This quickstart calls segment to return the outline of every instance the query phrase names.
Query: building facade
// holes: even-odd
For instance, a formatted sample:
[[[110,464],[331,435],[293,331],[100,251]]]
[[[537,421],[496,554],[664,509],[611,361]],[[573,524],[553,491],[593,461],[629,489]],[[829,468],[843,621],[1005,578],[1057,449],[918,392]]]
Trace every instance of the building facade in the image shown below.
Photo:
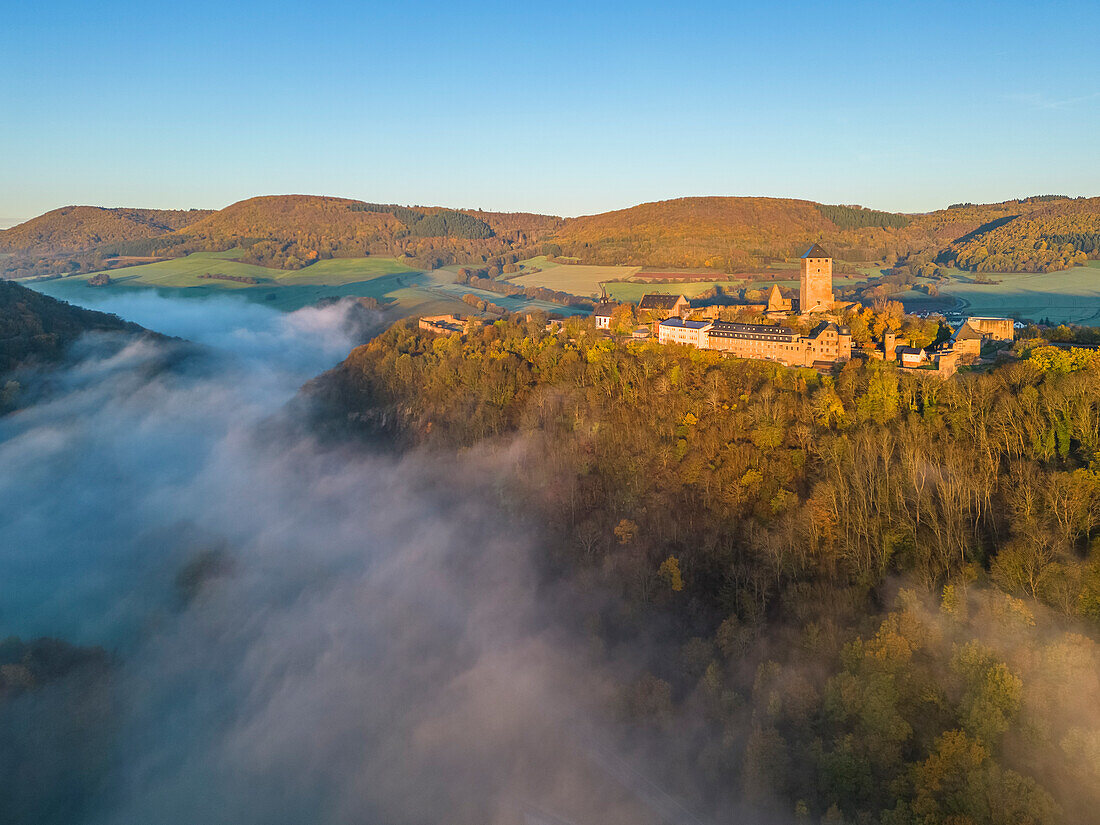
[[[467,329],[468,322],[454,315],[427,316],[421,317],[418,322],[419,329],[438,334],[464,333]]]
[[[1015,330],[1013,318],[986,317],[972,316],[967,319],[966,323],[973,329],[982,334],[985,338],[990,340],[1010,342],[1014,340]]]
[[[786,365],[811,367],[817,364],[831,364],[851,359],[851,336],[848,329],[831,323],[822,324],[809,335],[803,336],[793,329],[782,326],[761,325],[716,321],[707,332],[707,347],[738,357],[775,361]]]
[[[606,330],[610,328],[610,324],[613,311],[618,304],[606,301],[601,301],[596,307],[593,314],[596,328]]]
[[[709,322],[684,320],[677,318],[672,318],[658,323],[658,342],[663,343],[677,343],[690,345],[699,348],[707,348],[709,344],[708,339],[708,333],[713,325]]]

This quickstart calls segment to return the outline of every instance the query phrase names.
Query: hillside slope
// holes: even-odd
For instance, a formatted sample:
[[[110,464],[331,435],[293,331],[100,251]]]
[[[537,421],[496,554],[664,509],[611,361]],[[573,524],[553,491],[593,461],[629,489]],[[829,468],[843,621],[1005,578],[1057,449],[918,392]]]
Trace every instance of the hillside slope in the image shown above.
[[[627,209],[569,219],[546,215],[372,203],[329,196],[279,195],[249,198],[217,211],[178,211],[65,207],[0,233],[0,277],[14,278],[95,271],[197,252],[236,250],[232,255],[242,262],[289,270],[302,269],[321,259],[373,256],[394,257],[414,268],[431,269],[454,263],[478,267],[502,266],[541,254],[562,254],[588,264],[616,264],[751,271],[773,259],[793,258],[814,242],[821,241],[839,261],[900,267],[922,275],[948,264],[975,271],[1043,272],[1071,267],[1100,254],[1100,198],[1035,197],[992,204],[961,204],[924,214],[904,214],[785,198],[747,197],[695,197],[641,204]]]
[[[140,333],[145,331],[143,327],[123,320],[114,315],[80,308],[44,295],[12,282],[0,280],[0,375],[33,362],[49,362],[59,359],[67,346],[85,333],[95,331],[120,331]]]
[[[792,254],[797,246],[810,244],[834,228],[812,202],[793,199],[698,197],[642,204],[634,207],[570,220],[554,237],[566,254],[590,263],[727,268],[749,263],[756,257]]]
[[[295,270],[323,258],[379,255],[410,258],[427,268],[455,262],[481,262],[536,242],[562,223],[560,218],[523,213],[494,213],[438,207],[408,207],[390,204],[377,204],[343,198],[302,195],[260,196],[235,203],[183,229],[179,234],[201,241],[204,246],[243,246],[242,261]]]
[[[972,237],[963,238],[953,244],[946,258],[961,268],[982,272],[1010,271],[1025,272],[1046,272],[1083,264],[1088,259],[1100,256],[1100,198],[1055,201],[1038,209],[1018,215]]]
[[[795,257],[813,242],[821,240],[838,259],[856,262],[884,262],[889,265],[912,259],[942,259],[952,244],[968,238],[978,238],[1004,224],[1038,212],[1053,210],[1071,216],[1089,208],[1089,201],[1030,199],[983,205],[968,204],[914,216],[846,206],[831,206],[803,200],[750,197],[699,197],[649,203],[626,209],[569,220],[553,237],[564,253],[587,263],[711,268],[733,270],[760,266],[766,259]]]
[[[51,211],[23,223],[0,232],[0,251],[27,256],[49,256],[86,251],[105,243],[122,242],[154,237],[173,232],[210,214],[209,210],[165,210],[69,206]]]

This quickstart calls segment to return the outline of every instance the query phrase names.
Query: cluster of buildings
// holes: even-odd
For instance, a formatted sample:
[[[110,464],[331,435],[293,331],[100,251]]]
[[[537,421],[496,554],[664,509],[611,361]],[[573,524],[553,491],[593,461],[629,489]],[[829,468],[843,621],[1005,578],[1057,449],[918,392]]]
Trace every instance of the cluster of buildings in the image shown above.
[[[960,361],[974,361],[980,358],[983,345],[992,342],[1013,342],[1015,334],[1015,322],[1009,318],[971,316],[958,326],[949,340],[935,350],[914,347],[891,331],[884,332],[882,348],[871,353],[871,357],[896,362],[901,369],[933,369],[942,377],[948,377],[956,372]]]
[[[637,329],[633,336],[643,338],[655,334],[660,343],[675,343],[721,351],[737,357],[775,361],[785,365],[826,369],[852,358],[852,341],[850,330],[836,322],[837,314],[857,305],[836,301],[832,289],[833,258],[818,244],[814,244],[800,259],[800,277],[798,298],[784,298],[777,284],[771,287],[766,304],[742,307],[760,312],[767,318],[787,317],[795,312],[802,320],[818,321],[809,334],[778,324],[753,324],[694,317],[690,304],[684,296],[656,293],[644,295],[636,308],[640,316],[651,321],[651,326]],[[935,351],[912,347],[893,333],[886,332],[881,348],[869,353],[870,357],[894,361],[903,369],[932,369],[944,377],[955,373],[960,358],[978,357],[985,341],[1013,341],[1015,325],[1011,319],[971,317],[956,330],[951,340]],[[594,316],[597,329],[609,329],[615,304],[604,301],[596,308]]]
[[[766,304],[741,306],[773,319],[797,314],[801,320],[812,322],[812,330],[805,334],[784,324],[754,324],[720,320],[710,313],[694,311],[685,296],[663,293],[644,294],[636,308],[639,318],[651,322],[634,330],[632,336],[641,339],[655,336],[660,343],[674,343],[723,352],[735,357],[773,361],[789,366],[828,370],[838,363],[850,360],[853,354],[851,330],[838,323],[839,313],[858,305],[835,301],[832,289],[833,258],[816,243],[800,258],[799,292],[797,298],[785,298],[776,284],[771,287]],[[861,357],[892,361],[902,369],[931,370],[944,377],[954,374],[961,360],[978,359],[985,342],[1014,340],[1015,326],[1012,319],[974,316],[959,325],[951,339],[933,351],[916,347],[889,330],[884,334],[881,346],[871,351],[860,350]],[[485,322],[449,315],[420,317],[419,328],[436,334],[467,333]],[[597,329],[610,329],[613,312],[618,305],[604,300],[593,312]],[[547,329],[561,330],[562,320],[548,322]]]
[[[832,291],[832,258],[820,245],[815,244],[800,258],[800,286],[798,299],[784,299],[777,285],[772,285],[766,305],[746,307],[761,310],[767,317],[788,316],[793,312],[820,321],[807,336],[783,325],[749,324],[718,320],[692,320],[690,303],[684,296],[658,293],[644,295],[636,308],[640,314],[653,320],[653,331],[661,343],[677,343],[722,351],[737,357],[776,361],[785,365],[826,368],[851,357],[851,336],[848,329],[828,319],[827,314],[845,309],[848,304],[838,305]],[[595,309],[596,328],[609,329],[614,305],[604,301]]]

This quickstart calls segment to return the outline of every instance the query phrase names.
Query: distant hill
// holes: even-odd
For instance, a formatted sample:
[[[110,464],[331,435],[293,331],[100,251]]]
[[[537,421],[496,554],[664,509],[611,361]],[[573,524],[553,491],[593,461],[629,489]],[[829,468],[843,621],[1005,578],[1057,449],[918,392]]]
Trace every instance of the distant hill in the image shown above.
[[[210,214],[210,210],[165,210],[68,206],[48,212],[31,220],[0,232],[0,252],[14,253],[24,256],[53,256],[87,251],[106,243],[122,242],[155,237],[173,232]]]
[[[634,207],[570,220],[554,237],[564,254],[595,264],[626,264],[679,267],[708,267],[724,269],[753,264],[768,256],[785,256],[793,254],[799,245],[808,246],[836,228],[811,201],[765,198],[697,197],[642,204]]]
[[[83,334],[92,331],[107,331],[146,332],[141,326],[123,320],[114,315],[80,308],[46,296],[10,281],[0,281],[0,375],[30,363],[55,361],[63,355],[65,348]]]
[[[952,244],[945,258],[961,268],[982,272],[1010,271],[1039,272],[1058,270],[1085,263],[1088,258],[1100,257],[1100,198],[1050,201],[1033,210],[1019,210],[1020,214],[1006,217],[981,231],[960,239]]]
[[[375,255],[403,258],[416,266],[432,268],[449,263],[507,263],[539,251],[535,245],[564,223],[559,217],[522,213],[495,213],[478,210],[377,204],[343,198],[302,195],[252,197],[220,210],[169,211],[66,206],[0,233],[0,277],[13,278],[85,272],[201,251],[220,251],[240,247],[240,261],[285,269],[299,269],[323,258]]]
[[[326,258],[375,256],[394,257],[415,268],[429,269],[455,263],[481,268],[500,267],[537,254],[563,255],[587,263],[750,271],[773,260],[793,258],[818,240],[841,262],[883,265],[923,276],[950,264],[974,271],[1047,271],[1067,268],[1100,255],[1100,198],[1076,199],[1053,195],[989,204],[958,204],[926,214],[904,214],[794,199],[755,197],[692,197],[651,203],[573,219],[528,213],[495,213],[478,210],[382,204],[328,196],[280,195],[249,198],[217,211],[174,211],[66,206],[0,233],[0,277],[12,278],[94,271],[202,251],[238,250],[233,256],[243,262],[294,271]]]
[[[334,197],[290,195],[258,197],[238,202],[183,229],[180,233],[213,245],[244,246],[243,261],[294,270],[322,258],[379,255],[411,258],[427,268],[454,262],[484,262],[491,257],[505,254],[540,240],[561,224],[561,219],[549,216],[379,204]]]
[[[592,264],[626,264],[677,267],[705,267],[733,271],[757,267],[771,259],[797,256],[812,243],[820,240],[836,258],[847,261],[896,263],[956,260],[948,251],[963,238],[974,238],[1031,214],[1052,212],[1069,217],[1090,211],[1089,201],[1032,199],[985,205],[962,205],[925,214],[907,215],[846,206],[832,206],[802,200],[753,197],[699,197],[649,203],[626,209],[568,220],[553,238],[564,254]],[[1010,269],[1016,264],[1011,258],[1002,262]],[[1071,217],[1065,226],[1077,225]],[[969,267],[969,258],[958,263]]]

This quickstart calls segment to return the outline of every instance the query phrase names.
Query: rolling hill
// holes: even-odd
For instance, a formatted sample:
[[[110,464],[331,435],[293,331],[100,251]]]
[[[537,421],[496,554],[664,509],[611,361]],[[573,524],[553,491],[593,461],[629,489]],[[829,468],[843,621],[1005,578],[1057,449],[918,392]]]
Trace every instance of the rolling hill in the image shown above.
[[[322,259],[376,256],[393,258],[415,269],[432,269],[451,264],[488,268],[543,254],[566,256],[584,264],[700,268],[729,272],[751,271],[771,261],[795,256],[812,243],[821,240],[839,261],[902,268],[924,275],[942,265],[975,271],[1040,272],[1069,268],[1100,255],[1100,199],[1041,196],[992,204],[960,204],[925,214],[904,214],[794,199],[754,197],[696,197],[648,203],[621,210],[569,219],[535,214],[381,204],[327,196],[283,195],[251,198],[216,211],[178,211],[65,207],[0,233],[0,277],[12,278],[96,271],[198,252],[228,252],[239,262],[284,270],[303,269]]]
[[[560,218],[526,213],[505,213],[368,203],[344,198],[302,195],[260,196],[235,203],[221,210],[166,211],[65,206],[0,233],[0,277],[18,278],[94,271],[203,251],[222,251],[239,248],[239,261],[293,271],[327,258],[378,255],[406,259],[421,268],[433,268],[451,263],[481,263],[507,255],[516,260],[563,223]]]
[[[31,220],[0,232],[0,252],[27,257],[41,256],[46,257],[83,252],[105,244],[147,239],[174,232],[210,214],[209,210],[165,210],[68,206],[48,212]]]
[[[1035,217],[1042,225],[1043,215],[1074,216],[1091,212],[1090,201],[1030,199],[985,205],[961,205],[925,214],[909,215],[845,206],[831,206],[802,200],[747,197],[699,197],[657,202],[567,221],[554,238],[564,254],[586,263],[711,268],[735,271],[759,267],[769,258],[788,258],[799,254],[814,241],[822,241],[838,259],[853,262],[881,262],[889,266],[902,262],[956,259],[948,253],[954,243],[977,239],[997,230],[1008,232],[1010,223]]]
[[[1009,217],[982,231],[956,241],[944,257],[948,261],[961,268],[979,272],[1049,272],[1083,264],[1090,258],[1100,257],[1100,198],[1063,200],[1051,202],[1036,210]]]

